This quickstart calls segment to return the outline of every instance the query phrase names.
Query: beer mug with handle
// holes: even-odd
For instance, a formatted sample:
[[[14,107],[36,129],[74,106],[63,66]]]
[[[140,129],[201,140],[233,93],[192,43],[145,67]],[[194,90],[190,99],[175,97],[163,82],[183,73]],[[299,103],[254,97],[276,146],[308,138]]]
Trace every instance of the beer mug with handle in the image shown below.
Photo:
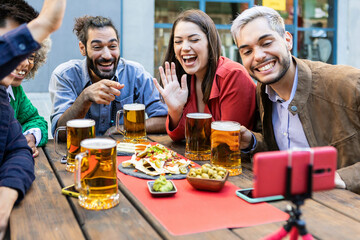
[[[242,173],[241,161],[240,150],[240,143],[241,139],[240,130],[240,124],[236,122],[230,121],[215,121],[211,123],[211,164],[216,165],[214,166],[222,167],[229,170],[230,176],[238,175]]]
[[[57,128],[55,132],[55,152],[67,159],[66,160],[66,170],[70,172],[74,172],[75,168],[75,157],[80,151],[80,142],[85,139],[90,138],[95,138],[95,121],[91,119],[75,119],[67,121],[66,126],[62,126]],[[66,131],[67,146],[67,150],[66,154],[61,153],[58,149],[59,149],[58,145],[58,135],[60,131]]]
[[[125,104],[122,110],[117,111],[116,122],[116,127],[118,132],[124,136],[124,140],[128,142],[136,141],[147,138],[146,137],[145,114],[145,104],[132,103],[134,104]],[[123,129],[120,123],[121,115],[123,115]]]
[[[116,141],[109,138],[94,138],[81,141],[81,152],[76,157],[75,182],[75,187],[79,192],[79,205],[87,209],[94,210],[108,209],[116,206],[119,202],[119,198],[116,169],[117,169],[116,158],[117,154],[116,149]]]
[[[211,146],[210,141],[211,129],[212,115],[207,113],[189,113],[186,115],[186,119],[185,134],[186,142],[185,157],[191,160],[210,160],[211,152]]]

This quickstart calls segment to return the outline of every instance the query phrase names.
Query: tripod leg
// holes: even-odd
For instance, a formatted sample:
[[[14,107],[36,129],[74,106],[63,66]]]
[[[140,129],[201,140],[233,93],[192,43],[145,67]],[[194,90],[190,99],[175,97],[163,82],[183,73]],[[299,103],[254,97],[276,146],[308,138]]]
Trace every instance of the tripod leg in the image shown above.
[[[293,227],[290,232],[290,240],[297,240],[299,235],[298,229],[295,227]]]
[[[279,240],[283,238],[287,235],[288,232],[283,228],[285,227],[280,227],[282,228],[273,233],[268,235],[261,239],[262,240]]]

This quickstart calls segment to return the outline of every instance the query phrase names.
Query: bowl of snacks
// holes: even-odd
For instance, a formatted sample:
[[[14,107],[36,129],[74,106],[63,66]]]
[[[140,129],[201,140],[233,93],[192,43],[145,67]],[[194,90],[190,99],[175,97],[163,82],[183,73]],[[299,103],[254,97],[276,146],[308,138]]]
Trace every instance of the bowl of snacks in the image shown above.
[[[167,180],[164,175],[160,175],[160,177],[154,181],[149,181],[147,182],[148,188],[153,197],[164,197],[174,195],[177,191],[175,184],[170,180]]]
[[[205,164],[198,168],[192,168],[187,175],[186,180],[196,189],[200,190],[215,191],[213,192],[219,191],[222,189],[229,175],[229,172],[225,169],[221,167],[216,167],[209,164]]]

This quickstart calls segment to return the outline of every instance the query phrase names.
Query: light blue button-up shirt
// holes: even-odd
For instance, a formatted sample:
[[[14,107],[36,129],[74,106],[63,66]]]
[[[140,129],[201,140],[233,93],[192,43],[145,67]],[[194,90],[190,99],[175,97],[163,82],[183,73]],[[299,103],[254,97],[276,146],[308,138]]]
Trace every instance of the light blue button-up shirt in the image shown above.
[[[286,101],[279,97],[275,91],[271,87],[267,85],[265,91],[268,95],[269,99],[273,102],[272,121],[274,132],[275,138],[278,146],[280,150],[285,150],[293,148],[308,148],[309,145],[307,140],[301,123],[298,114],[293,115],[288,109],[289,105],[293,99],[297,88],[298,80],[298,71],[296,67],[296,72],[290,98]],[[296,106],[291,106],[291,110],[295,112],[298,110]]]
[[[110,121],[112,113],[111,108],[112,104],[116,104],[116,111],[122,109],[124,104],[135,103],[140,103],[145,104],[146,113],[149,118],[159,116],[167,116],[167,106],[160,101],[159,93],[153,83],[151,75],[138,63],[124,59],[120,59],[115,75],[119,83],[124,84],[124,88],[120,90],[120,96],[115,96],[115,100],[109,105],[106,105],[93,103],[85,117],[96,120],[96,136],[103,135],[109,127],[113,126],[115,123]],[[92,84],[90,78],[85,57],[83,60],[71,60],[60,65],[53,71],[49,85],[50,96],[53,104],[53,110],[50,118],[52,126],[52,134],[54,134],[58,120],[61,116],[74,102],[84,88]],[[119,120],[122,124],[123,119]]]

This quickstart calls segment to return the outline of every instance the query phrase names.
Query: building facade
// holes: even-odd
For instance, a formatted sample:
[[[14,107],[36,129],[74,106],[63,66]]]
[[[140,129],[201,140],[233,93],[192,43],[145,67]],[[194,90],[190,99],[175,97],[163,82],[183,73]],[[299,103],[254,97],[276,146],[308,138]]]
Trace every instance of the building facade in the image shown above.
[[[360,68],[360,48],[356,43],[360,36],[360,17],[358,13],[360,9],[360,0],[354,0],[209,0],[108,0],[100,2],[96,0],[74,0],[68,1],[64,20],[60,29],[52,35],[53,45],[46,65],[41,68],[35,80],[30,80],[23,84],[26,92],[47,92],[50,75],[57,65],[74,58],[83,58],[79,52],[78,41],[72,31],[74,23],[74,18],[86,15],[99,15],[110,17],[119,31],[121,44],[121,56],[127,59],[139,62],[152,74],[157,77],[157,68],[161,63],[167,47],[172,24],[178,13],[186,9],[197,8],[207,13],[215,22],[222,40],[222,54],[236,61],[240,61],[237,51],[230,34],[231,22],[238,13],[254,5],[266,5],[277,9],[285,20],[287,30],[293,34],[294,38],[293,54],[298,57],[327,62],[333,64],[345,64]],[[27,0],[32,5],[40,11],[43,0]]]

